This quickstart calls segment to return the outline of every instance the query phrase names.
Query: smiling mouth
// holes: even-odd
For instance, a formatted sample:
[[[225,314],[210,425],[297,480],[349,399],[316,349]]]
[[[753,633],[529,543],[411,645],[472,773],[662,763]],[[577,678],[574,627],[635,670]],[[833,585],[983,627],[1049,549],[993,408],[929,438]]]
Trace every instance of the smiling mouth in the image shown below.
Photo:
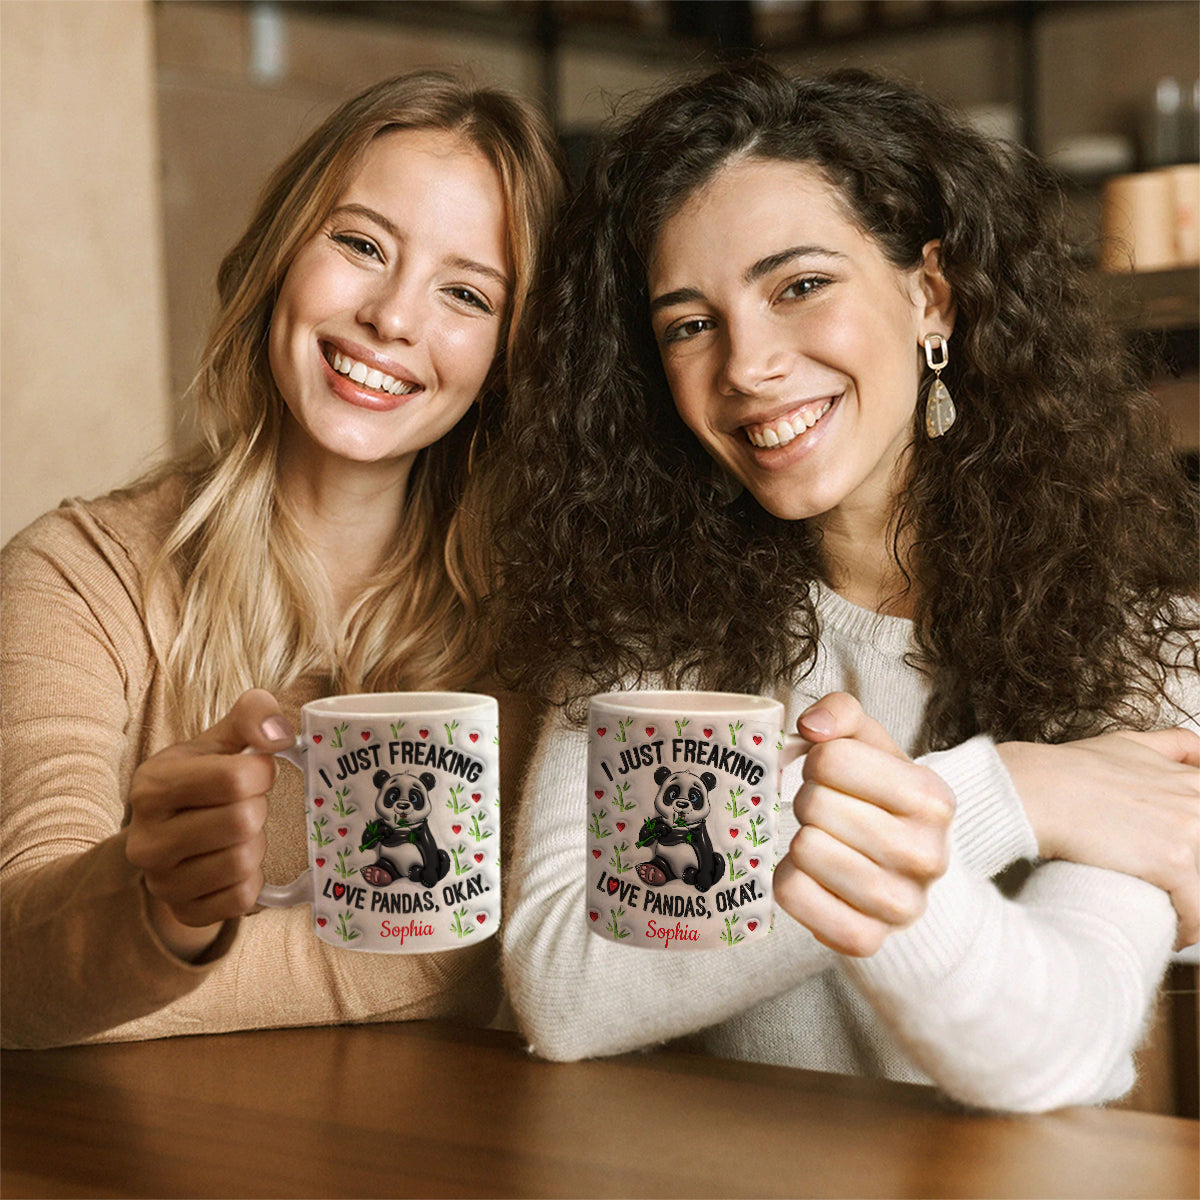
[[[743,426],[743,432],[750,443],[757,448],[767,449],[785,446],[812,428],[829,412],[839,397],[832,398],[807,404],[771,421]]]
[[[404,396],[413,394],[423,389],[419,383],[397,379],[362,362],[342,353],[331,346],[322,346],[322,353],[333,370],[364,388],[393,396]]]

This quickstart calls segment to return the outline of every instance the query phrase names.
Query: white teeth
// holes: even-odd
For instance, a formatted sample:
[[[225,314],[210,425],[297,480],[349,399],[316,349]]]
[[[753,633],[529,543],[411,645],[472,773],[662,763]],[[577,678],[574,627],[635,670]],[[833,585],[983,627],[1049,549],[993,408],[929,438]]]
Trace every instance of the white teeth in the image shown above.
[[[331,356],[327,358],[334,370],[356,382],[375,390],[382,390],[394,395],[410,394],[420,389],[419,385],[405,383],[334,350]]]
[[[753,445],[762,448],[772,448],[786,445],[817,423],[832,406],[833,400],[827,402],[819,409],[798,413],[790,419],[780,418],[772,422],[746,431],[747,437]]]

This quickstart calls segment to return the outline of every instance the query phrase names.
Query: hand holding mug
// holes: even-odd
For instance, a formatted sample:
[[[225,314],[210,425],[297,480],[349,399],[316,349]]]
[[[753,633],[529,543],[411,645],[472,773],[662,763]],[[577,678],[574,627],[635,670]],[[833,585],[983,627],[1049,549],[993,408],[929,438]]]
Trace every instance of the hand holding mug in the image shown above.
[[[146,760],[134,773],[130,793],[131,816],[126,837],[126,857],[143,872],[151,919],[166,944],[183,958],[196,957],[214,941],[223,921],[249,913],[255,907],[262,880],[268,793],[275,779],[276,764],[271,754],[292,743],[295,736],[273,696],[263,689],[246,691],[224,718],[192,740],[169,747]]]
[[[798,720],[799,733],[812,744],[804,760],[803,783],[793,803],[801,827],[774,873],[775,902],[824,944],[842,954],[864,957],[875,953],[890,934],[915,922],[925,910],[928,888],[947,870],[955,802],[950,788],[932,771],[911,761],[852,696],[836,692],[815,703]]]

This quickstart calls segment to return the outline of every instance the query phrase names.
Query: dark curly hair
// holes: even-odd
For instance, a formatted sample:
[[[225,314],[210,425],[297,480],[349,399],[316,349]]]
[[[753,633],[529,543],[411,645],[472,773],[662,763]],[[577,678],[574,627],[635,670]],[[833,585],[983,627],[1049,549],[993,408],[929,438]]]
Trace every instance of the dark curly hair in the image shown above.
[[[1104,320],[1069,244],[1061,194],[1048,170],[1026,151],[985,139],[917,90],[864,72],[846,70],[798,80],[754,62],[675,87],[622,123],[600,151],[557,239],[559,250],[534,300],[539,312],[532,353],[512,388],[505,451],[505,496],[495,538],[505,580],[492,600],[506,668],[514,682],[561,702],[653,675],[741,692],[799,679],[813,663],[820,634],[809,583],[824,576],[818,536],[805,523],[775,519],[746,494],[732,504],[720,497],[707,456],[675,411],[651,331],[646,268],[662,223],[731,156],[815,163],[896,268],[913,268],[930,240],[941,239],[941,268],[956,300],[955,349],[945,378],[960,407],[953,434],[934,441],[923,435],[923,396],[914,411],[910,477],[903,481],[894,528],[913,547],[901,565],[915,599],[915,662],[933,681],[923,741],[938,749],[985,731],[999,740],[1063,740],[1118,726],[1144,726],[1183,645],[1196,663],[1194,502],[1119,335]]]

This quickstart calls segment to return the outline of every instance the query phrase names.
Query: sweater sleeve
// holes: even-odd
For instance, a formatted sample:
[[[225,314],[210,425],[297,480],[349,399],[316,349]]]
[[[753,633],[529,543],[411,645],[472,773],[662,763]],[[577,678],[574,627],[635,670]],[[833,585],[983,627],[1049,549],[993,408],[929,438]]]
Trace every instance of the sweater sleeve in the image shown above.
[[[0,744],[2,748],[0,908],[4,962],[2,997],[5,1046],[30,1046],[77,1040],[167,1004],[203,982],[234,937],[235,923],[228,925],[201,966],[182,962],[160,942],[148,922],[140,876],[124,856],[124,777],[128,772],[131,697],[142,693],[151,653],[126,564],[104,557],[78,526],[53,513],[4,548],[3,565]]]
[[[1174,912],[1166,893],[1139,879],[1064,861],[1037,866],[1015,900],[1006,899],[991,882],[967,872],[957,856],[946,875],[930,889],[927,911],[914,926],[892,936],[872,959],[842,960],[842,968],[883,1018],[907,1053],[947,1094],[963,1103],[984,1108],[1036,1112],[1068,1105],[1102,1103],[1124,1094],[1134,1082],[1133,1056],[1174,939]]]
[[[832,965],[836,957],[795,922],[777,916],[771,937],[739,947],[732,953],[635,949],[615,944],[588,931],[585,918],[586,800],[587,734],[569,729],[560,713],[553,713],[547,720],[532,761],[514,851],[509,860],[502,965],[512,1007],[534,1053],[559,1062],[623,1052],[693,1033],[787,990]]]

